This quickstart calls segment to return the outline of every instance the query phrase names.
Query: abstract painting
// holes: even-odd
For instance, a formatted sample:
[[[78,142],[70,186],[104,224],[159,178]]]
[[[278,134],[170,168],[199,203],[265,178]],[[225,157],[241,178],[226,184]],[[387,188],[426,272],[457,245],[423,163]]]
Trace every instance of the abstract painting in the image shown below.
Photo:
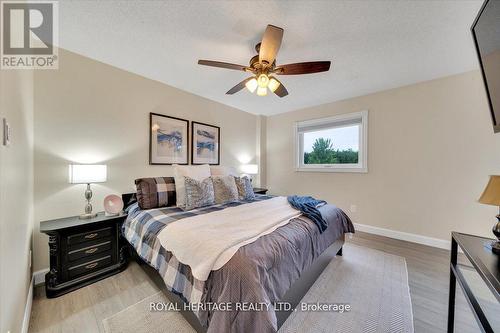
[[[192,147],[191,151],[192,159],[192,164],[203,164],[218,165],[220,162],[220,128],[216,126],[201,123],[192,121]]]
[[[188,150],[189,145],[188,128],[189,124],[188,120],[172,117],[154,113],[150,113],[150,164],[188,164]]]

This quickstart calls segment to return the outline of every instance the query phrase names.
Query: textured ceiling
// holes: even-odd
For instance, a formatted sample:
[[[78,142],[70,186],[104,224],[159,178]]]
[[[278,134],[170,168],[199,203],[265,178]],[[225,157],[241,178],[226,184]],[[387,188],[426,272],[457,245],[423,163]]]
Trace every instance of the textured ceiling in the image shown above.
[[[285,112],[467,71],[478,68],[477,61],[469,29],[483,1],[248,1],[74,1],[60,0],[60,46],[74,52],[251,113],[268,115]],[[278,64],[319,60],[332,60],[333,66],[329,72],[299,76],[280,76],[291,95],[281,99],[273,94],[263,97],[250,94],[246,89],[233,96],[225,95],[227,90],[248,76],[247,73],[196,65],[198,59],[218,60],[246,65],[255,52],[254,45],[259,42],[267,23],[285,28],[283,43],[277,59]]]

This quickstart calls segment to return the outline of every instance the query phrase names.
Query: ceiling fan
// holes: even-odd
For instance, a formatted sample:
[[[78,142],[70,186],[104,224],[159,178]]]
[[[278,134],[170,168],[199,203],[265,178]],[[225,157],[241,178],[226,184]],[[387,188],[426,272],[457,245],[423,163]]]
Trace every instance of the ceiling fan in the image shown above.
[[[258,96],[266,96],[268,88],[279,97],[283,97],[289,94],[284,85],[273,75],[295,75],[315,73],[329,71],[331,61],[322,61],[295,63],[283,65],[276,65],[276,56],[281,45],[284,31],[283,29],[272,25],[268,25],[263,36],[262,41],[255,46],[257,54],[250,59],[249,66],[240,65],[224,62],[205,60],[199,60],[198,64],[202,65],[243,71],[248,72],[254,75],[244,80],[225,93],[231,95],[246,87],[253,94],[256,90]]]

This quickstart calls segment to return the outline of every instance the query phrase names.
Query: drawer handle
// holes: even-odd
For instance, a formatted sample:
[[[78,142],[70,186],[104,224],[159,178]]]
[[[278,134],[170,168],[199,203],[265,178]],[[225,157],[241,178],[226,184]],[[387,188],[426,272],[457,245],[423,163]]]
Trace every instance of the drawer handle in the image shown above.
[[[86,239],[90,239],[94,238],[99,234],[97,233],[91,233],[93,234],[89,234],[85,236]]]
[[[91,254],[97,251],[99,248],[95,247],[97,248],[93,248],[85,251],[86,254]]]
[[[93,263],[85,266],[86,269],[90,269],[94,268],[98,265],[97,261],[96,263]]]

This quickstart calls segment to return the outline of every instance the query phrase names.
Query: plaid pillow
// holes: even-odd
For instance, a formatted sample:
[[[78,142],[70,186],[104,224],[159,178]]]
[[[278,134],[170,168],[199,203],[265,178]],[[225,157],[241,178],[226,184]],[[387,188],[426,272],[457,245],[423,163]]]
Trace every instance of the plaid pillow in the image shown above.
[[[137,189],[137,199],[140,209],[148,209],[171,206],[175,206],[176,202],[176,195],[174,177],[155,177],[153,178],[144,178],[136,179],[135,182]]]

